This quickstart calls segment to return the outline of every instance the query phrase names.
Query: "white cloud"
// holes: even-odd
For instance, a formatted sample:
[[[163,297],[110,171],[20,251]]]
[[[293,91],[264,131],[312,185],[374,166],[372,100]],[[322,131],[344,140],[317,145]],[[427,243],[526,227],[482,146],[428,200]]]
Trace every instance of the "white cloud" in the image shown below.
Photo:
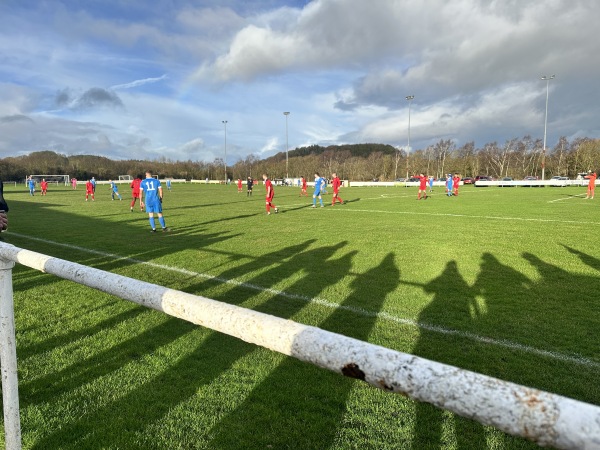
[[[162,76],[158,77],[135,80],[131,82],[112,86],[111,85],[110,89],[115,90],[125,89],[129,89],[141,86],[152,83],[155,83],[166,79],[168,75],[164,74]]]
[[[279,142],[277,137],[270,137],[258,151],[259,155],[265,156],[269,156],[280,151],[282,151],[281,146]]]

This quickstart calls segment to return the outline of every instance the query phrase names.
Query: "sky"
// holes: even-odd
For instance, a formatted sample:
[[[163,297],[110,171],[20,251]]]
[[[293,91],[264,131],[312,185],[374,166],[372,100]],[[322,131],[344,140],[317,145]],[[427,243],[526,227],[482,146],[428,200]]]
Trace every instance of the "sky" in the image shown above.
[[[65,155],[92,154],[117,159],[212,161],[226,156],[229,165],[252,154],[260,158],[300,146],[383,142],[406,150],[410,131],[410,150],[421,149],[450,138],[459,146],[474,140],[477,147],[529,135],[543,140],[546,100],[548,93],[547,146],[552,148],[561,136],[600,138],[600,40],[594,36],[600,15],[600,2],[593,0],[311,0],[61,0],[0,0],[0,158],[48,149]],[[539,79],[544,76],[556,75],[550,82]]]

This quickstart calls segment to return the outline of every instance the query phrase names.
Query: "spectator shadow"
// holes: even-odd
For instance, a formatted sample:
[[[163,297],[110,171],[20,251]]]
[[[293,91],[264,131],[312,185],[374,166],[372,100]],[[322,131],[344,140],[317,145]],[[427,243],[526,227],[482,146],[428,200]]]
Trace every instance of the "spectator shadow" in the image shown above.
[[[39,401],[36,392],[44,391],[46,396],[49,389],[57,395],[89,383],[131,362],[132,357],[137,358],[155,351],[191,332],[207,335],[195,348],[162,371],[140,381],[138,385],[114,400],[91,411],[86,410],[77,418],[37,440],[34,447],[39,449],[56,448],[76,449],[96,447],[98,443],[107,448],[125,448],[131,444],[132,435],[140,436],[140,443],[147,439],[148,445],[140,444],[140,448],[151,448],[152,437],[145,435],[144,430],[150,425],[159,421],[179,404],[188,401],[224,372],[230,370],[237,360],[257,350],[255,346],[224,335],[206,330],[176,319],[168,319],[159,325],[113,348],[95,355],[57,373],[49,374],[26,384],[23,391],[28,403]],[[330,246],[306,249],[314,241],[308,241],[300,245],[281,249],[276,254],[293,255],[286,262],[272,254],[254,262],[252,269],[258,271],[258,275],[248,282],[255,284],[288,278],[296,280],[291,287],[299,286],[303,289],[309,285],[305,279],[309,279],[312,289],[306,293],[314,296],[344,275],[349,269],[353,251],[340,258],[332,259],[333,255],[345,246],[345,242]],[[273,296],[256,309],[285,317],[291,317],[306,305],[306,301]],[[242,303],[257,295],[256,291],[239,284],[216,299],[233,303]],[[335,269],[332,277],[317,277],[324,263],[331,263]],[[181,429],[196,429],[196,422],[188,424],[180,423]]]
[[[600,341],[597,335],[599,302],[588,294],[600,290],[600,277],[578,274],[549,263],[530,253],[521,255],[536,271],[539,277],[530,277],[510,266],[502,263],[490,252],[481,255],[480,270],[473,284],[469,285],[461,275],[456,261],[448,262],[440,276],[421,286],[424,291],[433,295],[431,302],[423,309],[419,317],[420,336],[413,351],[415,355],[510,381],[593,403],[600,403],[599,374],[600,361],[597,351]],[[430,405],[417,402],[412,448],[436,448],[451,444],[457,448],[487,448],[490,430],[474,421],[438,410]],[[510,448],[534,448],[534,444],[494,431],[495,438]],[[567,248],[593,269],[598,267],[598,260],[590,255]]]
[[[245,448],[330,448],[345,416],[347,399],[356,381],[287,357],[228,417],[220,422],[214,429],[215,436],[210,445],[215,448],[237,448],[242,441]],[[367,341],[376,321],[376,316],[362,316],[351,311],[356,308],[380,311],[388,294],[396,289],[399,279],[399,271],[395,263],[393,253],[389,253],[379,265],[362,274],[357,274],[351,284],[351,293],[331,315],[321,323],[320,328]],[[354,251],[334,263],[338,272],[329,274],[334,278],[348,271]],[[274,420],[285,434],[260,433],[272,426]]]
[[[590,255],[585,253],[563,244],[561,244],[564,248],[572,254],[579,257],[582,262],[590,267],[595,270],[600,271],[600,259],[594,257]]]
[[[459,272],[456,261],[450,261],[439,276],[423,286],[424,291],[433,295],[433,299],[422,311],[419,317],[419,323],[430,324],[443,324],[449,327],[459,327],[464,318],[472,316],[479,317],[482,313],[481,308],[475,297],[475,291],[468,285]],[[433,406],[425,403],[416,403],[414,436],[412,442],[412,448],[416,450],[426,448],[442,448],[447,443],[444,436],[444,426],[454,428],[454,435],[457,442],[458,448],[487,448],[486,437],[483,427],[476,422],[454,415],[450,419],[448,414]],[[449,356],[454,353],[446,351],[446,346],[454,344],[453,338],[446,336],[442,340],[439,332],[427,328],[421,328],[419,337],[413,350],[415,355],[432,360],[460,366],[459,361]]]

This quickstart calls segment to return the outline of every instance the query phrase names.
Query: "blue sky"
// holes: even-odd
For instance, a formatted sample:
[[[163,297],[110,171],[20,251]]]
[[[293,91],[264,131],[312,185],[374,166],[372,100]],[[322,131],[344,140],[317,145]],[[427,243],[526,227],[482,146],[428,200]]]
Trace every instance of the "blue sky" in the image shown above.
[[[477,145],[525,136],[543,138],[546,86],[540,75],[557,75],[549,84],[548,147],[552,147],[560,136],[600,138],[600,96],[596,85],[600,71],[600,41],[592,36],[600,13],[600,3],[592,0],[512,1],[460,0],[371,0],[255,1],[107,0],[1,0],[0,5],[0,158],[48,149],[65,154],[95,154],[117,159],[213,160],[224,155],[225,128],[222,121],[227,119],[227,159],[230,164],[251,154],[263,157],[285,150],[286,140],[284,111],[288,111],[288,139],[290,150],[298,146],[374,142],[406,148],[408,131],[408,95],[416,96],[411,105],[411,148],[423,148],[442,139],[453,139],[459,146],[473,139]]]

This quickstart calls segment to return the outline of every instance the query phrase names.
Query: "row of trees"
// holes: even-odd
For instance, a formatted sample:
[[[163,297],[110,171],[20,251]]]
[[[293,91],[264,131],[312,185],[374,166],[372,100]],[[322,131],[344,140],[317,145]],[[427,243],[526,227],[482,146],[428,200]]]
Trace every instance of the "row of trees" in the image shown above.
[[[23,181],[28,175],[35,174],[69,175],[80,180],[90,179],[92,177],[103,180],[110,179],[117,179],[119,175],[130,175],[134,177],[143,174],[149,170],[162,178],[167,177],[185,179],[202,179],[209,178],[214,179],[223,178],[224,173],[222,161],[217,161],[210,163],[187,161],[170,161],[165,159],[156,161],[128,160],[113,160],[103,157],[91,155],[84,155],[66,156],[50,151],[40,151],[23,156],[0,159],[0,176],[2,180]]]
[[[598,169],[600,162],[600,139],[579,138],[571,142],[562,136],[554,148],[543,150],[542,140],[533,140],[529,135],[519,139],[512,139],[501,145],[495,142],[485,144],[482,148],[476,148],[473,141],[458,147],[450,140],[441,140],[434,145],[408,154],[403,150],[379,144],[361,144],[359,152],[354,152],[353,146],[310,147],[311,153],[302,148],[289,152],[288,171],[290,177],[305,176],[311,178],[315,172],[327,176],[335,171],[341,178],[359,181],[378,179],[382,181],[389,181],[420,173],[440,177],[445,174],[459,172],[463,177],[482,175],[499,178],[507,176],[520,179],[530,175],[541,176],[543,166],[546,179],[556,175],[574,178],[580,173]],[[230,170],[234,178],[258,175],[265,172],[274,177],[284,177],[286,173],[285,153],[281,153],[262,161],[251,157],[237,162]],[[370,147],[371,151],[365,153],[365,147]]]
[[[457,172],[464,176],[488,175],[498,178],[508,176],[519,179],[529,175],[540,176],[544,166],[546,178],[557,175],[575,178],[578,173],[597,170],[600,159],[600,139],[580,138],[570,142],[563,136],[553,148],[544,150],[541,141],[527,136],[520,139],[512,139],[501,145],[495,142],[486,144],[481,148],[476,148],[472,141],[458,148],[452,140],[441,140],[434,145],[408,154],[403,150],[382,144],[362,144],[324,147],[318,146],[303,147],[290,151],[286,162],[286,153],[282,152],[262,160],[252,154],[225,168],[224,160],[217,158],[213,162],[171,161],[110,160],[104,157],[88,155],[65,156],[51,151],[36,152],[23,156],[0,159],[0,177],[4,180],[19,181],[31,174],[67,174],[78,179],[88,179],[93,176],[99,179],[116,179],[120,175],[138,176],[148,170],[161,177],[189,179],[225,179],[225,172],[230,179],[251,177],[259,178],[263,172],[274,178],[305,176],[310,179],[316,171],[325,177],[336,171],[341,178],[358,181],[373,180],[388,181],[419,173],[440,177],[445,174]]]

